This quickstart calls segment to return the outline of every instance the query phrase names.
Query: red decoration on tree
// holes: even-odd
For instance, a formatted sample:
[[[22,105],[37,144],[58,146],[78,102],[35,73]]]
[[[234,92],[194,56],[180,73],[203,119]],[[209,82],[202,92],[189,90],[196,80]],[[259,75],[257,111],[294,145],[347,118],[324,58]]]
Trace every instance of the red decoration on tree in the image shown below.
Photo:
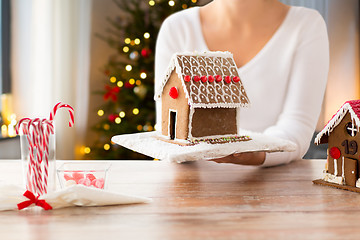
[[[147,48],[143,48],[141,51],[141,56],[145,58],[148,58],[152,52],[151,49]]]
[[[106,100],[109,99],[110,97],[112,101],[115,102],[117,101],[117,94],[120,90],[120,86],[119,88],[118,86],[112,87],[108,85],[105,86],[106,92],[103,97],[105,101]]]
[[[171,98],[176,99],[178,96],[178,89],[175,87],[171,87],[169,91],[169,94]]]
[[[126,88],[130,89],[134,87],[134,84],[129,83],[129,81],[127,81],[127,83],[126,81],[124,85],[125,87]]]
[[[115,119],[119,116],[116,114],[111,114],[108,116],[108,120],[111,122],[115,122]]]
[[[216,82],[221,82],[222,81],[222,77],[220,75],[216,75],[215,78]]]
[[[235,76],[234,75],[233,80],[235,83],[240,81],[240,78],[237,76]]]
[[[207,77],[205,76],[201,76],[201,80],[204,84],[207,80]]]
[[[231,77],[229,76],[225,76],[225,82],[227,83],[231,83]]]
[[[332,147],[329,152],[330,156],[335,159],[339,159],[341,155],[341,153],[340,149],[336,147]]]
[[[188,75],[184,76],[185,83],[186,82],[190,82],[191,80],[191,76]]]
[[[208,78],[208,80],[210,83],[214,81],[214,77],[211,75],[209,75]]]
[[[199,82],[200,81],[200,77],[198,76],[194,76],[194,80],[195,82]]]

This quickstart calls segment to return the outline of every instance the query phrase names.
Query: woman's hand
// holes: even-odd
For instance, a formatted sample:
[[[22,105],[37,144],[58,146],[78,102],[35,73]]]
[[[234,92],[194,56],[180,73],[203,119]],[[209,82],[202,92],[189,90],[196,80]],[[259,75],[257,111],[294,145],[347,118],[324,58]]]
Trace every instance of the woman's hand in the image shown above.
[[[261,165],[264,163],[265,159],[265,152],[247,152],[243,153],[238,153],[234,154],[221,158],[211,159],[207,161],[213,161],[219,163],[230,163],[244,165]]]

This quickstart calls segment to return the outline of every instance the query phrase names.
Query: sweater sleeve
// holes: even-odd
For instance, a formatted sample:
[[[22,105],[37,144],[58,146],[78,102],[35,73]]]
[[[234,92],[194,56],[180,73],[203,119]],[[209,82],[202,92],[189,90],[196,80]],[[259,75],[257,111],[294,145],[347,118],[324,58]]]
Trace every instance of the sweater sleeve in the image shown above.
[[[267,153],[265,161],[263,166],[272,166],[287,163],[293,160],[302,158],[307,151],[319,117],[326,87],[329,67],[329,46],[326,26],[324,21],[321,16],[317,12],[316,19],[303,32],[300,37],[298,46],[293,59],[288,89],[283,110],[277,121],[276,125],[267,128],[264,133],[270,135],[275,136],[292,141],[297,145],[297,150],[293,152]]]

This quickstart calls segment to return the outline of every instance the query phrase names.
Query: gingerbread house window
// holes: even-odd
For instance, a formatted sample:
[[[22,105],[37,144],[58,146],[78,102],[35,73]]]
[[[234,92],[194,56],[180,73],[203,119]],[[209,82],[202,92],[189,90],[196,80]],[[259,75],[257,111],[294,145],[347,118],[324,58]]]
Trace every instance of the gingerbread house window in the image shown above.
[[[358,132],[357,128],[353,122],[349,122],[345,125],[345,129],[348,134],[352,137],[356,136],[357,132]]]

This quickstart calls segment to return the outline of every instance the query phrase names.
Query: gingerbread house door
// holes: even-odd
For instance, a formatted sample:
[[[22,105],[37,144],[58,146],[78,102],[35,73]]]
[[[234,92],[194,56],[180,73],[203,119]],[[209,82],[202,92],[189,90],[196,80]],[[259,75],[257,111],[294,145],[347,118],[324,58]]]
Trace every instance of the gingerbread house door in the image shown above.
[[[356,186],[356,182],[358,178],[358,165],[357,160],[345,157],[344,160],[344,174],[346,186],[347,185],[355,187]]]
[[[176,122],[177,116],[176,111],[174,111],[170,110],[169,117],[169,135],[171,140],[174,140],[176,136]]]

